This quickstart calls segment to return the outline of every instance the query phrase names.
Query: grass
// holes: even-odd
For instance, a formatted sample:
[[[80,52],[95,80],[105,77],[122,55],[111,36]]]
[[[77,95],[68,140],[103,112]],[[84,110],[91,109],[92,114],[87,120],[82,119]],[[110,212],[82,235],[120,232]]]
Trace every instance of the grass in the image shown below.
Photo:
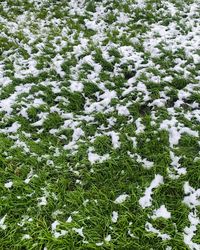
[[[200,208],[198,204],[192,208],[183,202],[185,196],[184,185],[187,181],[195,190],[199,190],[200,145],[199,140],[199,85],[200,61],[196,62],[194,58],[200,55],[195,43],[199,38],[197,28],[199,21],[195,7],[196,0],[188,0],[181,4],[176,1],[161,1],[147,0],[140,4],[135,0],[123,1],[30,1],[26,0],[14,1],[10,0],[0,2],[0,201],[0,249],[26,250],[117,249],[121,250],[200,249],[199,222],[191,242],[198,244],[196,248],[192,248],[191,243],[184,242],[184,230],[191,225],[188,216],[191,211],[195,211],[200,217]],[[139,200],[157,174],[163,175],[164,183],[153,190],[151,207],[145,208],[140,207]],[[170,152],[179,158],[178,163],[186,170],[186,174],[180,175],[174,180],[169,173],[169,169],[177,175]],[[168,219],[161,217],[154,220],[150,217],[161,205],[165,205],[172,216]],[[171,240],[162,240],[157,233],[147,231],[145,226],[148,221],[161,233],[170,235]],[[170,144],[171,129],[176,129],[180,135],[178,143],[174,145]],[[71,91],[71,80],[83,84],[83,91]],[[135,155],[154,163],[153,167],[147,170]],[[116,204],[115,199],[123,194],[127,194],[128,198],[122,204]],[[138,133],[137,118],[141,118],[140,128],[144,127],[144,131]],[[97,156],[97,160],[92,163],[89,158],[89,152]],[[114,211],[118,213],[117,223],[112,221],[112,215]],[[127,108],[128,114],[119,111],[120,106]],[[115,132],[120,138],[113,138],[109,132]],[[163,122],[170,123],[163,128],[159,128]],[[176,12],[174,16],[169,6],[173,6]],[[58,222],[56,229],[51,229],[54,222]],[[18,129],[12,128],[16,122],[20,125]],[[12,182],[12,187],[5,187],[7,182]],[[100,161],[107,153],[108,159]],[[41,123],[37,126],[33,125],[42,119]],[[185,132],[180,132],[180,128],[185,128]],[[118,147],[115,140],[120,142]],[[6,214],[5,221],[1,220]]]

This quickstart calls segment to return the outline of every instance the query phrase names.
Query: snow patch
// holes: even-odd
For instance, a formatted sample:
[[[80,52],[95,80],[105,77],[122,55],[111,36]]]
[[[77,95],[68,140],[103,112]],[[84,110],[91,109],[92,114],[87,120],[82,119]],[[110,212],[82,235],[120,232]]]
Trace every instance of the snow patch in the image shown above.
[[[113,223],[116,223],[118,219],[118,212],[114,211],[112,213],[112,219],[111,219]]]
[[[6,183],[5,182],[4,187],[10,189],[13,185],[13,183],[14,182],[10,181]]]
[[[102,156],[97,154],[98,153],[88,152],[88,160],[89,160],[91,164],[100,163],[101,163],[109,159],[109,154],[106,154]]]
[[[145,227],[146,231],[151,232],[157,234],[157,236],[161,238],[163,240],[170,240],[171,238],[168,234],[164,234],[159,231],[159,230],[152,226],[154,225],[150,224],[152,223],[146,222]]]
[[[153,180],[148,188],[146,188],[144,196],[139,199],[139,203],[142,208],[150,207],[152,204],[152,197],[151,197],[153,193],[153,189],[157,188],[160,185],[164,183],[163,180],[163,176],[162,176],[158,174],[157,174]]]
[[[130,196],[126,194],[121,194],[123,195],[118,196],[114,202],[116,204],[120,204],[126,201],[127,198],[130,197]]]
[[[171,213],[167,211],[166,207],[164,206],[166,205],[161,205],[161,207],[156,210],[153,211],[153,215],[150,217],[153,219],[162,218],[167,219],[171,218]]]
[[[0,227],[3,231],[4,230],[7,228],[7,225],[3,224],[5,223],[5,220],[7,216],[7,214],[1,218],[0,221]]]

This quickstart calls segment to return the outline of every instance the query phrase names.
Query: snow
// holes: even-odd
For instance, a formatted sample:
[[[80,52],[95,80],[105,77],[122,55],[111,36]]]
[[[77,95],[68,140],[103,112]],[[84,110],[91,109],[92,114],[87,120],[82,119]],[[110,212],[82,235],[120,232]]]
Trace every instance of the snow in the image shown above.
[[[195,64],[199,64],[200,62],[200,56],[198,54],[194,54],[192,55],[194,63]]]
[[[149,187],[147,188],[146,189],[143,197],[140,198],[139,201],[140,206],[144,209],[144,208],[149,207],[152,205],[152,197],[151,197],[153,193],[153,189],[157,188],[160,185],[164,183],[163,180],[163,176],[162,176],[158,174],[154,176],[156,177],[152,180],[152,181]]]
[[[136,148],[137,146],[137,138],[135,137],[129,137],[133,144],[133,147]]]
[[[111,136],[113,148],[115,149],[119,148],[121,144],[119,140],[119,134],[113,131],[111,131],[104,134]]]
[[[127,24],[130,20],[131,19],[127,16],[129,15],[124,14],[126,13],[120,12],[120,14],[117,19],[117,22],[121,24]]]
[[[140,118],[138,118],[135,122],[136,127],[136,131],[135,132],[137,135],[144,132],[145,126],[141,123],[142,119]]]
[[[22,238],[22,240],[32,239],[30,238],[32,237],[28,234],[24,234]]]
[[[44,196],[37,199],[39,200],[38,205],[39,206],[46,206],[47,204],[47,198]]]
[[[0,133],[16,133],[21,126],[18,122],[15,122],[11,125],[12,126],[4,129],[0,129]]]
[[[111,219],[113,223],[116,223],[118,219],[118,215],[119,216],[117,211],[113,211],[112,214],[112,219]]]
[[[184,233],[183,234],[184,238],[184,242],[190,249],[195,250],[199,250],[200,248],[200,244],[192,242],[192,238],[196,235],[197,227],[200,223],[200,219],[197,215],[197,211],[195,210],[194,212],[190,212],[188,216],[189,222],[190,220],[190,224],[189,228],[187,225],[184,229]]]
[[[114,203],[116,204],[120,204],[126,201],[126,199],[130,196],[126,194],[121,194],[123,195],[119,195],[115,200]]]
[[[136,0],[135,3],[136,1],[136,5],[137,7],[142,9],[146,7],[146,4],[144,0]]]
[[[88,155],[88,160],[89,160],[91,164],[100,163],[101,163],[109,159],[109,154],[106,154],[102,156],[98,155],[97,153],[89,152]]]
[[[6,183],[5,182],[4,187],[10,189],[13,185],[13,183],[14,182],[10,181]]]
[[[158,209],[153,211],[153,215],[150,217],[153,219],[162,218],[167,219],[171,218],[171,213],[167,211],[166,207],[164,206],[166,205],[161,205],[159,209],[158,207]]]
[[[179,162],[179,159],[180,161],[181,157],[175,156],[175,155],[171,150],[170,153],[170,157],[172,161],[171,164],[172,168],[168,168],[168,171],[170,178],[174,179],[178,179],[181,175],[185,175],[187,172],[186,168],[182,167],[181,166]],[[175,170],[176,174],[174,172]]]
[[[57,54],[52,60],[52,68],[61,76],[59,77],[64,77],[65,75],[65,73],[62,69],[61,65],[62,65],[64,61],[63,57],[59,54]]]
[[[54,237],[57,238],[64,236],[69,232],[65,230],[61,230],[57,231],[57,226],[61,225],[60,224],[60,222],[56,220],[57,221],[54,221],[51,225],[51,230]]]
[[[173,147],[175,145],[177,145],[181,137],[180,131],[179,133],[177,129],[178,128],[173,127],[169,129],[169,138],[170,146]]]
[[[71,81],[71,84],[69,88],[70,88],[70,91],[75,92],[75,91],[78,92],[82,92],[83,91],[83,87],[84,87],[82,83],[81,82],[73,81],[71,79],[70,83]]]
[[[72,218],[70,215],[66,221],[67,223],[71,223],[73,219]]]
[[[117,104],[116,108],[118,112],[119,115],[129,116],[130,114],[130,113],[127,107],[126,106],[118,105]]]
[[[97,241],[96,246],[101,246],[105,243],[101,242],[98,242]]]
[[[107,242],[110,242],[111,240],[111,235],[107,235],[105,238],[106,243]]]
[[[64,236],[69,232],[66,230],[62,230],[59,232],[55,231],[53,234],[55,238],[58,238],[62,236]]]
[[[54,221],[51,225],[52,232],[53,231],[55,231],[57,226],[60,225],[60,222],[56,220],[57,221]]]
[[[44,113],[40,115],[42,116],[41,119],[36,122],[32,123],[31,125],[34,127],[38,127],[43,126],[44,123],[47,118],[47,113]]]
[[[28,174],[26,180],[25,178],[24,183],[28,184],[32,179],[32,178],[37,177],[39,176],[35,174],[34,173],[32,168],[31,170]]]
[[[83,233],[83,227],[81,228],[73,228],[74,231],[82,237],[84,238],[85,237]]]
[[[89,199],[87,199],[83,201],[83,205],[86,206],[89,201]]]
[[[3,231],[4,230],[7,228],[7,225],[3,224],[5,223],[5,220],[7,216],[7,214],[3,216],[0,220],[0,227]]]
[[[189,248],[193,250],[199,250],[200,248],[200,244],[194,243],[192,240],[192,238],[197,234],[195,234],[198,229],[199,228],[197,228],[200,223],[200,219],[198,216],[198,211],[195,207],[200,206],[200,199],[199,201],[200,195],[200,189],[195,190],[194,188],[189,185],[189,182],[185,182],[184,185],[184,192],[186,195],[183,201],[191,210],[188,216],[188,219],[190,223],[190,224],[189,228],[187,225],[184,229],[184,231],[183,235],[185,244],[188,245]]]
[[[32,218],[27,215],[23,215],[22,218],[22,220],[18,223],[16,224],[21,227],[22,227],[27,223],[29,223],[33,221],[33,218]]]
[[[32,86],[32,84],[26,84],[22,85],[24,86],[20,85],[15,88],[15,92],[12,94],[7,98],[0,100],[0,110],[1,112],[5,112],[8,116],[10,116],[13,110],[13,107],[11,107],[15,104],[18,97],[20,95],[24,93],[28,93],[30,90]]]
[[[130,157],[134,159],[135,159],[135,157],[137,162],[142,164],[142,166],[146,169],[151,169],[154,165],[154,163],[150,161],[145,158],[143,158],[138,154],[137,153],[133,154],[132,155],[129,151],[127,152]],[[134,139],[134,143],[136,144],[136,142]],[[134,147],[136,147],[135,144]]]
[[[63,214],[63,212],[59,210],[54,211],[52,214],[53,219],[54,218],[59,215]]]
[[[100,29],[99,23],[98,25],[95,21],[85,20],[85,25],[87,29],[90,29],[96,31]]]
[[[195,137],[198,137],[198,132],[196,131],[194,131],[187,127],[184,127],[183,124],[179,123],[175,117],[174,117],[170,120],[165,120],[160,124],[160,128],[161,130],[163,129],[168,131],[169,133],[169,139],[170,147],[173,148],[175,144],[176,145],[178,144],[182,134],[185,133]]]
[[[15,198],[20,202],[27,198],[31,202],[24,204],[28,213],[16,222],[6,220],[6,215],[0,219],[0,228],[4,230],[16,226],[16,231],[23,231],[18,240],[32,240],[32,235],[28,230],[28,223],[35,225],[37,216],[33,214],[29,217],[30,210],[45,210],[49,202],[55,205],[49,218],[52,224],[49,229],[51,236],[57,239],[64,236],[71,237],[75,234],[82,237],[81,242],[95,248],[104,248],[104,244],[109,247],[111,239],[118,244],[114,234],[119,224],[130,212],[128,207],[123,206],[123,202],[131,201],[130,197],[134,196],[133,213],[135,204],[146,210],[137,212],[138,218],[145,213],[147,218],[140,227],[145,228],[152,239],[158,237],[157,242],[166,250],[177,248],[177,241],[159,243],[159,240],[169,240],[171,225],[180,237],[180,243],[186,248],[200,250],[198,241],[200,194],[197,172],[200,156],[197,148],[200,144],[199,137],[200,107],[199,102],[200,76],[199,72],[200,56],[199,52],[200,44],[199,34],[200,32],[199,5],[197,0],[183,2],[178,4],[174,1],[149,2],[144,0],[126,1],[99,1],[69,0],[65,5],[56,0],[56,5],[47,0],[29,0],[31,8],[21,5],[16,7],[11,1],[3,1],[0,22],[2,44],[0,66],[0,130],[2,161],[4,162],[2,170],[2,186],[5,191],[2,196],[2,202],[11,201]],[[73,192],[88,185],[86,176],[91,177],[94,188],[100,174],[106,177],[112,167],[107,183],[119,177],[119,182],[110,186],[110,194],[118,194],[112,205],[122,204],[119,210],[111,206],[108,230],[101,233],[101,238],[95,237],[93,232],[89,235],[88,227],[83,227],[86,220],[90,221],[93,217],[92,210],[105,211],[104,203],[93,193],[94,197],[81,197],[80,204],[87,213],[72,211],[61,199],[58,191],[52,189],[67,175],[73,183]],[[174,222],[175,202],[163,194],[163,200],[158,199],[157,190],[161,185],[168,190],[172,184],[174,189],[178,186],[184,190],[183,198],[173,196],[184,204],[180,209],[180,214],[185,213],[183,224],[184,228]],[[94,141],[100,136],[108,136],[112,143],[107,151],[100,155]],[[133,223],[127,222],[124,232],[130,240],[137,235]],[[161,230],[156,228],[160,220],[167,220],[169,227],[165,227]],[[77,99],[71,100],[70,96],[82,95],[82,103]],[[47,9],[47,15],[39,18],[42,9]],[[41,176],[43,169],[47,168],[48,176]],[[130,190],[131,185],[138,190],[132,194]],[[88,10],[90,4],[94,5],[94,10]],[[69,231],[59,229],[65,225]],[[105,214],[98,214],[100,221]],[[128,171],[132,171],[134,182]],[[34,187],[37,182],[37,193]],[[85,235],[89,236],[87,242]],[[97,230],[95,225],[92,230]],[[139,172],[141,179],[137,177]]]
[[[164,233],[164,234],[159,231],[159,230],[152,226],[154,225],[150,224],[152,223],[146,222],[145,227],[146,231],[151,232],[157,234],[157,236],[161,238],[163,240],[170,240],[171,238],[168,234]]]
[[[195,206],[200,206],[200,188],[196,190],[189,185],[189,182],[185,182],[184,185],[184,191],[186,195],[184,198],[183,202],[189,207],[192,208],[190,209],[197,207]]]

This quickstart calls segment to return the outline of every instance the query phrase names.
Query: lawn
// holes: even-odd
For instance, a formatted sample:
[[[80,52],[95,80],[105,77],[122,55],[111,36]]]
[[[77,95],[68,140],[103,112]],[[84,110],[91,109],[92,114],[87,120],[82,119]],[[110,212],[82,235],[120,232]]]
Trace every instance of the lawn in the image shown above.
[[[194,0],[71,0],[0,0],[0,250],[64,250],[95,249],[110,250],[200,250],[200,58],[200,0]]]

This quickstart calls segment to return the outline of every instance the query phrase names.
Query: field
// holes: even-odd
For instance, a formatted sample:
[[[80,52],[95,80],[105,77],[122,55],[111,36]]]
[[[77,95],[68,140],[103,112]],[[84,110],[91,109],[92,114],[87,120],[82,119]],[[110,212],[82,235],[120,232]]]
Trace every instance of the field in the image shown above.
[[[77,250],[81,249],[124,250],[200,250],[200,55],[200,0],[101,0],[5,0],[0,2],[0,250]]]

